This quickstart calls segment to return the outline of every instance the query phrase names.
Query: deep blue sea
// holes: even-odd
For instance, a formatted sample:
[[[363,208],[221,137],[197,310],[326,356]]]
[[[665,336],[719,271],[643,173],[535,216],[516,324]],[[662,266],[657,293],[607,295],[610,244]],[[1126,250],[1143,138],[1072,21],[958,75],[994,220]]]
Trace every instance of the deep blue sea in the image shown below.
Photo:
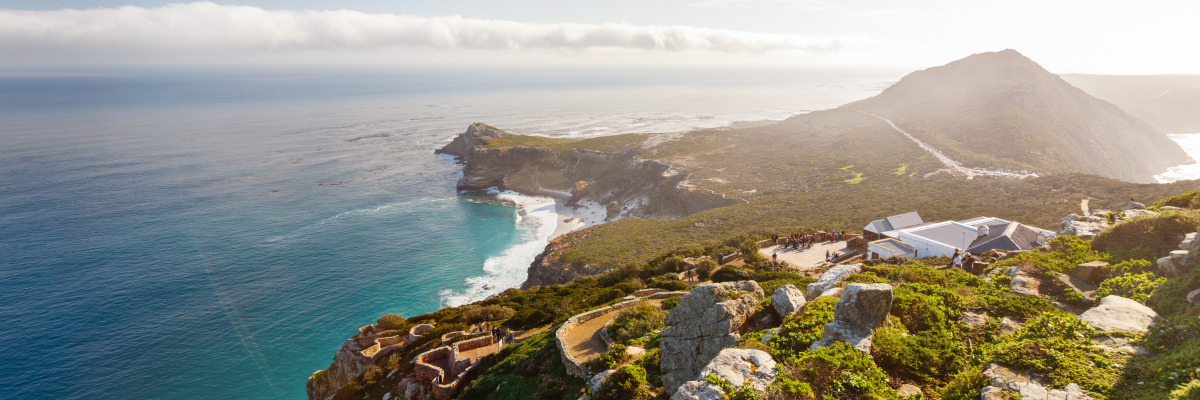
[[[0,71],[0,399],[110,398],[115,399],[303,399],[305,379],[315,370],[326,368],[342,341],[385,312],[410,316],[434,311],[456,298],[471,297],[470,278],[491,274],[519,284],[538,247],[540,222],[485,197],[462,196],[454,190],[461,167],[431,152],[478,120],[518,133],[554,136],[590,136],[630,132],[661,132],[726,125],[733,121],[775,119],[871,96],[900,74],[884,71],[764,70],[748,71],[447,69],[405,70],[286,70],[258,69],[190,70]]]

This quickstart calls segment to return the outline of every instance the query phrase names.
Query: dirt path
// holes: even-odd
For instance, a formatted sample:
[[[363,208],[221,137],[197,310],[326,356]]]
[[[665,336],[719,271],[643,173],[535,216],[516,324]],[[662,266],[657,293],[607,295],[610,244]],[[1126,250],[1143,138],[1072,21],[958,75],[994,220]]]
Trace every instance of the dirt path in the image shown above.
[[[935,148],[921,141],[899,127],[888,119],[878,115],[851,108],[853,110],[882,120],[895,130],[901,133],[920,147],[933,155],[937,158],[949,169],[957,174],[967,176],[969,180],[975,176],[987,175],[1011,177],[1016,178],[1034,177],[1039,176],[1035,173],[1024,173],[1012,171],[989,170],[980,168],[970,168],[966,167]]]
[[[607,348],[604,342],[599,335],[599,330],[609,321],[613,319],[623,310],[619,310],[604,314],[577,326],[566,332],[565,339],[568,353],[582,364],[600,357]],[[645,300],[648,305],[661,306],[662,300]]]
[[[1080,205],[1083,217],[1084,216],[1088,216],[1090,215],[1089,204],[1089,198],[1085,198],[1081,200],[1081,204]]]

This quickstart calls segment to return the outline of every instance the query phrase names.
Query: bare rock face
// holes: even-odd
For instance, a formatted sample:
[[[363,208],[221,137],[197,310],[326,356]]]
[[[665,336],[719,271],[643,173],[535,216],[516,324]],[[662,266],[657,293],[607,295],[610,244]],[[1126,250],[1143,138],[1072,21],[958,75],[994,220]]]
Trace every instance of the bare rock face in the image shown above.
[[[889,284],[861,284],[855,283],[846,286],[840,299],[835,306],[834,315],[834,321],[825,325],[822,338],[811,346],[813,350],[830,345],[839,341],[848,343],[856,349],[869,354],[874,330],[883,322],[890,311],[893,299],[892,288]]]
[[[784,319],[797,311],[806,304],[804,293],[799,290],[792,284],[787,284],[777,288],[772,297],[772,306],[781,318]]]
[[[758,350],[729,348],[721,351],[699,374],[694,381],[686,382],[670,399],[675,400],[723,399],[721,388],[703,381],[708,375],[712,374],[723,380],[727,381],[734,387],[740,387],[748,385],[757,392],[765,391],[776,378],[776,362],[765,352]],[[718,395],[713,397],[713,392]]]
[[[1104,213],[1109,213],[1105,210],[1097,210],[1089,216],[1084,216],[1072,214],[1060,220],[1060,228],[1056,235],[1070,235],[1077,236],[1084,239],[1090,239],[1100,232],[1108,228],[1109,224],[1108,219],[1098,215]]]
[[[1023,327],[1023,324],[1011,317],[1006,316],[1001,319],[1000,325],[1001,333],[1006,334],[1012,333]]]
[[[1011,394],[1017,394],[1016,398],[1026,399],[1069,400],[1092,400],[1076,383],[1068,384],[1064,389],[1053,389],[1045,387],[1039,382],[1026,375],[1018,373],[1007,368],[993,363],[983,373],[989,380],[989,385],[981,389],[981,400],[1004,400],[1014,398]]]
[[[724,400],[725,394],[721,388],[704,381],[688,381],[681,386],[669,400]]]
[[[1192,304],[1200,303],[1200,289],[1198,289],[1191,291],[1187,296],[1187,301]]]
[[[740,281],[711,284],[697,287],[681,298],[678,305],[670,311],[664,322],[667,327],[663,331],[660,343],[661,355],[660,365],[664,390],[672,394],[685,382],[696,379],[697,374],[723,349],[735,345],[740,336],[737,332],[757,310],[758,300],[764,297],[763,291],[755,281]]]
[[[587,387],[594,392],[598,390],[603,383],[617,370],[613,369],[609,369],[601,372],[592,377],[587,383]]]
[[[988,315],[985,313],[975,313],[968,311],[962,313],[961,321],[973,330],[978,330],[986,327]]]
[[[319,371],[311,375],[306,383],[306,390],[308,399],[312,400],[332,398],[339,388],[352,380],[366,370],[374,361],[369,357],[364,356],[360,353],[365,347],[364,342],[356,336],[346,340],[343,345],[336,352],[332,362],[327,370]]]
[[[816,282],[810,283],[806,288],[805,296],[807,301],[812,301],[827,291],[831,289],[851,274],[859,273],[863,270],[861,264],[851,264],[847,265],[838,265],[831,268],[821,275]]]
[[[495,138],[511,136],[513,135],[482,123],[475,123],[468,127],[467,131],[456,137],[447,145],[435,151],[436,154],[446,154],[460,157],[464,157],[468,156],[473,148],[488,138]]]
[[[1086,311],[1077,318],[1088,323],[1094,328],[1102,332],[1124,332],[1147,333],[1149,326],[1158,319],[1158,314],[1152,309],[1133,300],[1118,296],[1109,295],[1103,298],[1098,306]]]

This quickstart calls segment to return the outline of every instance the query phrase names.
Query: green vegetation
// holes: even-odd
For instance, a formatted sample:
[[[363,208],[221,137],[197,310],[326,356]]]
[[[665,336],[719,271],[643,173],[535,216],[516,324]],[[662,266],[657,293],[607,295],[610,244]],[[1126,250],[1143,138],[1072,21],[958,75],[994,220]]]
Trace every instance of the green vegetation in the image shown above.
[[[864,174],[860,173],[856,173],[856,176],[853,178],[844,180],[845,183],[852,184],[857,184],[861,182],[866,179],[862,175]]]
[[[948,259],[879,259],[866,262],[861,273],[852,275],[847,282],[886,282],[894,287],[892,308],[884,324],[876,330],[870,354],[863,354],[842,343],[815,350],[808,348],[822,336],[825,324],[832,322],[837,297],[819,297],[782,321],[776,334],[761,340],[773,327],[763,322],[772,311],[769,299],[761,299],[737,346],[767,351],[780,365],[780,376],[765,394],[714,380],[733,399],[897,398],[893,389],[903,383],[919,385],[928,399],[976,399],[987,380],[981,373],[991,362],[1040,377],[1052,388],[1076,382],[1096,399],[1191,399],[1200,395],[1200,306],[1183,300],[1187,293],[1200,287],[1200,268],[1178,278],[1160,277],[1151,259],[1141,258],[1121,261],[1100,271],[1100,296],[1114,294],[1141,301],[1159,312],[1161,319],[1144,335],[1117,335],[1149,349],[1138,356],[1094,347],[1092,339],[1101,336],[1071,314],[1055,308],[1045,296],[1016,296],[1009,291],[1009,277],[998,273],[1014,265],[1047,277],[1070,271],[1076,263],[1115,258],[1092,243],[1073,237],[1059,237],[1043,248],[997,263],[985,280],[957,269],[939,269]],[[551,325],[549,331],[485,357],[465,378],[468,382],[460,399],[575,399],[586,393],[583,380],[566,375],[553,337],[554,325],[577,313],[611,304],[629,293],[656,284],[676,281],[683,257],[745,249],[754,244],[751,236],[739,236],[716,242],[711,247],[663,254],[644,263],[628,263],[599,275],[577,279],[568,285],[551,285],[530,290],[511,289],[485,301],[407,318],[387,314],[377,321],[380,327],[395,328],[430,322],[436,326],[411,346],[389,355],[337,392],[335,399],[379,398],[412,371],[411,357],[441,345],[438,336],[486,319],[517,330]],[[608,332],[621,343],[608,348],[595,367],[620,368],[611,380],[592,394],[593,398],[666,398],[661,388],[659,335],[651,332],[661,327],[666,311],[644,305],[621,311]],[[765,259],[753,259],[739,267],[726,266],[711,276],[715,280],[756,280],[768,294],[784,284],[805,286],[813,280]],[[1011,334],[1001,334],[1000,320],[1006,316],[1024,322],[1024,326]],[[627,346],[644,346],[648,352],[638,360],[629,360]],[[962,320],[968,312],[987,321],[969,328]],[[679,296],[664,300],[666,310],[676,306]],[[317,379],[336,371],[314,373]]]
[[[906,172],[908,168],[908,164],[901,164],[900,167],[892,174],[899,175],[904,175]]]
[[[1136,217],[1121,222],[1097,235],[1091,244],[1094,248],[1111,254],[1117,259],[1123,260],[1132,259],[1153,259],[1167,256],[1170,251],[1178,249],[1179,244],[1187,233],[1195,232],[1200,221],[1200,212],[1192,211],[1167,211],[1157,215]]]
[[[1165,279],[1156,277],[1153,273],[1141,273],[1124,275],[1106,280],[1101,284],[1098,290],[1098,297],[1102,298],[1110,295],[1114,295],[1131,299],[1143,303],[1148,299],[1150,295]]]
[[[619,313],[608,330],[609,334],[616,342],[623,343],[648,335],[653,331],[662,328],[667,313],[659,308],[651,305],[641,305],[623,311]]]
[[[1195,209],[1200,208],[1200,191],[1193,191],[1162,199],[1156,202],[1151,205],[1151,208],[1159,209],[1163,207],[1171,206],[1188,209]]]
[[[385,314],[376,321],[377,328],[384,330],[398,330],[405,326],[407,321],[401,316],[396,314]]]
[[[650,136],[646,134],[624,134],[583,139],[562,139],[537,136],[517,135],[498,138],[488,138],[486,143],[478,146],[480,148],[501,148],[523,146],[533,146],[542,147],[564,153],[574,149],[588,150],[602,152],[620,152],[630,148],[635,148]]]

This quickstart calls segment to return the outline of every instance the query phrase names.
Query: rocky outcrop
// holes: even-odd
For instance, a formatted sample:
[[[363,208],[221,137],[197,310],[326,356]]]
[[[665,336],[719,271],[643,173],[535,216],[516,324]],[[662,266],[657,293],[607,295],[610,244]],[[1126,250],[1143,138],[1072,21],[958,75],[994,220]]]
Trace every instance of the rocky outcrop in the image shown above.
[[[463,165],[463,175],[456,184],[459,191],[476,191],[494,188],[532,195],[548,196],[571,202],[590,201],[604,206],[609,220],[630,217],[660,219],[681,217],[713,208],[745,203],[742,199],[728,197],[705,190],[696,190],[682,184],[689,176],[664,163],[640,158],[637,151],[603,152],[577,148],[567,149],[532,146],[497,147],[488,143],[489,139],[508,137],[514,135],[477,122],[437,152],[457,156]],[[529,277],[522,287],[567,283],[575,278],[604,272],[615,265],[576,265],[560,260],[562,248],[573,239],[568,234],[558,243],[551,243],[530,266]]]
[[[661,355],[660,365],[664,390],[672,394],[685,382],[696,379],[697,374],[723,349],[733,346],[741,336],[737,332],[757,310],[758,300],[765,296],[761,288],[754,280],[711,284],[697,287],[681,298],[678,304],[667,316],[664,323],[667,327],[663,330],[660,342]]]
[[[1077,236],[1084,239],[1091,239],[1097,234],[1109,227],[1109,220],[1103,216],[1109,212],[1106,210],[1095,210],[1091,215],[1083,216],[1076,214],[1072,214],[1060,220],[1060,228],[1056,235],[1070,235]]]
[[[806,288],[805,296],[808,301],[812,301],[834,287],[851,274],[860,273],[862,270],[861,264],[850,264],[848,265],[836,265],[825,272],[819,277],[817,281],[809,284]]]
[[[1180,245],[1180,250],[1171,251],[1169,256],[1157,260],[1157,264],[1162,274],[1168,277],[1178,277],[1183,275],[1200,265],[1200,241],[1196,240],[1197,233],[1188,233]]]
[[[773,294],[771,304],[782,320],[797,311],[806,304],[805,295],[792,284],[786,284],[777,288]]]
[[[508,137],[513,135],[488,125],[481,123],[474,123],[468,127],[467,131],[454,138],[450,143],[440,149],[435,150],[435,154],[446,154],[458,157],[467,157],[475,147],[483,143],[490,138]]]
[[[893,299],[892,288],[889,284],[855,284],[846,285],[840,300],[835,304],[834,321],[825,325],[822,338],[811,346],[813,350],[830,345],[838,341],[848,343],[856,349],[865,353],[870,352],[874,329],[883,323],[890,311]]]
[[[313,373],[306,382],[306,389],[309,400],[331,399],[338,389],[365,371],[374,362],[371,357],[363,355],[361,351],[368,347],[362,337],[357,336],[346,340],[343,344],[335,353],[333,361],[327,369]]]
[[[1200,303],[1200,289],[1198,289],[1191,291],[1186,297],[1187,301],[1192,304],[1195,304]]]
[[[722,392],[721,388],[703,381],[711,374],[737,388],[748,386],[760,394],[776,379],[776,363],[767,353],[760,350],[728,348],[723,350],[701,370],[695,380],[687,382],[680,387],[670,399],[675,400],[693,400],[722,399]]]
[[[993,363],[982,373],[989,379],[988,385],[981,390],[981,400],[1006,400],[1011,398],[1049,400],[1088,400],[1092,399],[1075,383],[1068,384],[1064,389],[1054,389],[1048,388],[1036,380],[1027,375],[1016,372],[1008,368]],[[1014,397],[1012,394],[1019,395]]]
[[[1101,332],[1123,332],[1146,333],[1150,325],[1158,319],[1158,315],[1155,311],[1144,305],[1128,298],[1110,295],[1101,299],[1099,305],[1082,313],[1078,318]]]

